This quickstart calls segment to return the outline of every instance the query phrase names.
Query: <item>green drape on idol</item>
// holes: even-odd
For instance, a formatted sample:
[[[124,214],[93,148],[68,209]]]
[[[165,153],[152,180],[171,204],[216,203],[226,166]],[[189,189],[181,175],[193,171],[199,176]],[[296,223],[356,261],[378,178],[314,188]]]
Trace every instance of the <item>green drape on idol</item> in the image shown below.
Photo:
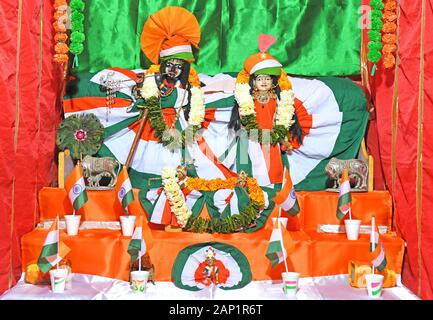
[[[243,62],[249,55],[258,52],[257,39],[260,33],[273,34],[278,40],[268,51],[280,60],[287,72],[299,75],[350,75],[359,73],[359,61],[360,31],[358,27],[360,0],[257,0],[252,2],[248,0],[120,0],[114,1],[94,0],[86,2],[85,17],[85,31],[86,35],[85,50],[79,57],[79,71],[95,71],[114,66],[131,69],[148,66],[149,62],[144,57],[140,49],[140,36],[143,25],[151,14],[166,6],[182,6],[194,13],[201,27],[202,36],[196,62],[199,71],[210,75],[222,72],[237,72],[242,68]]]

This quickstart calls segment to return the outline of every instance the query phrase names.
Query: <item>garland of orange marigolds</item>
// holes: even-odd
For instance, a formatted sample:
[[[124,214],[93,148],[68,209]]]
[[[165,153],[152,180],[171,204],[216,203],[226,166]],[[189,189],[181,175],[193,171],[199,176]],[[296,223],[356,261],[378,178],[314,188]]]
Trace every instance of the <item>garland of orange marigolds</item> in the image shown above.
[[[66,0],[55,0],[54,7],[55,11],[53,17],[54,21],[53,26],[56,33],[55,34],[54,39],[55,43],[54,47],[55,53],[53,57],[55,63],[59,64],[68,63],[68,56],[69,48],[66,42],[68,38],[66,31],[66,25],[68,18],[67,9],[68,5]]]

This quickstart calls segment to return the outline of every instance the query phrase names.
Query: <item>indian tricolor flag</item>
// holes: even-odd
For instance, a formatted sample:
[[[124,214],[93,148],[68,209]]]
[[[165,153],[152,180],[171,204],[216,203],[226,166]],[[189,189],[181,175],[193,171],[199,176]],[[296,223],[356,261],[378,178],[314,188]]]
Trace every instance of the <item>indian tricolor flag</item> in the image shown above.
[[[267,250],[265,255],[271,262],[273,268],[280,263],[284,261],[287,256],[287,252],[284,245],[283,238],[283,231],[281,227],[279,217],[278,219],[277,226],[274,227],[272,231]],[[292,252],[294,248],[294,243],[288,232],[285,232],[286,243],[288,244],[288,248],[289,252]]]
[[[348,174],[348,170],[349,169],[345,168],[342,173],[342,177],[340,183],[339,197],[338,200],[337,211],[336,215],[339,220],[341,220],[351,209],[351,203],[352,199],[350,189],[350,184]]]
[[[70,252],[70,248],[59,239],[58,216],[54,221],[48,233],[43,246],[37,264],[40,270],[45,273],[58,263]]]
[[[125,211],[130,203],[134,200],[134,197],[131,182],[128,175],[127,168],[123,167],[118,177],[116,184],[115,189],[118,199]]]
[[[84,181],[82,168],[80,164],[78,163],[69,175],[65,184],[66,191],[75,211],[77,211],[87,202],[88,198]]]
[[[131,255],[131,261],[133,262],[142,257],[147,251],[151,245],[151,236],[149,228],[143,228],[143,216],[137,216],[135,229],[130,242],[128,246],[127,252]]]
[[[280,206],[283,210],[287,212],[292,216],[294,216],[299,213],[300,209],[297,199],[295,191],[289,172],[289,171],[285,166],[284,171],[283,187],[276,195],[273,199],[274,202]]]
[[[380,241],[380,237],[379,233],[378,228],[375,224],[375,218],[373,215],[371,225],[370,242],[370,246],[371,258],[373,266],[379,271],[381,271],[386,267],[387,263],[387,261],[385,253],[383,244]]]

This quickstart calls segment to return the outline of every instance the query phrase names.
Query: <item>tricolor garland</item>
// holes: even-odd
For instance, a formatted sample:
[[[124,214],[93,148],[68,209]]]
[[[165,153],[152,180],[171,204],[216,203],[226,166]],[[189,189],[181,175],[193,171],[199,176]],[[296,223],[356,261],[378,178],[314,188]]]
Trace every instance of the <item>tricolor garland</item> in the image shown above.
[[[74,66],[78,67],[78,56],[83,52],[84,48],[83,43],[85,39],[84,30],[84,17],[83,13],[85,6],[84,0],[70,0],[71,13],[71,29],[72,31],[70,37],[71,42],[70,43],[70,52],[75,55],[74,60]]]
[[[67,0],[56,0],[54,4],[54,8],[55,10],[53,18],[54,20],[53,26],[56,33],[55,34],[54,39],[55,43],[54,47],[55,53],[53,57],[54,62],[58,64],[68,63],[68,54],[69,48],[66,42],[68,38],[66,31],[66,24],[68,19],[67,6]]]
[[[246,189],[249,195],[250,203],[238,214],[233,215],[224,219],[219,218],[207,219],[200,217],[194,218],[190,217],[185,227],[186,231],[201,233],[231,233],[243,230],[248,229],[260,215],[260,211],[264,206],[265,202],[263,192],[255,178],[247,178],[244,181]],[[222,189],[233,189],[237,186],[243,186],[242,179],[235,177],[224,180],[219,178],[210,180],[189,177],[186,181],[186,186],[189,190],[206,191],[216,191]]]
[[[159,102],[159,92],[154,78],[148,76],[160,72],[160,65],[152,65],[148,70],[145,77],[141,91],[141,95],[145,100],[145,104],[149,111],[148,116],[151,128],[155,130],[155,135],[159,142],[166,146],[175,149],[181,148],[185,143],[187,137],[193,138],[204,120],[205,111],[204,98],[204,94],[200,86],[200,82],[196,71],[191,65],[189,76],[189,82],[191,86],[191,106],[189,116],[189,126],[179,135],[171,135],[167,138],[166,133],[169,132],[169,128],[165,123]]]
[[[371,0],[370,5],[372,9],[371,14],[371,27],[368,35],[370,40],[368,44],[369,51],[368,54],[368,60],[374,63],[372,71],[372,75],[374,75],[376,68],[376,64],[382,57],[381,51],[383,54],[383,63],[385,68],[392,68],[395,64],[395,56],[397,49],[396,43],[397,43],[397,23],[397,2],[394,0],[385,0],[385,4],[380,0]]]
[[[272,146],[278,143],[288,142],[289,138],[289,130],[294,122],[293,117],[295,111],[294,104],[294,95],[291,84],[284,70],[281,68],[281,74],[278,79],[278,84],[281,90],[280,97],[277,106],[275,121],[272,129],[270,133],[270,142]],[[239,106],[239,111],[241,118],[241,123],[249,134],[251,130],[257,130],[259,142],[262,143],[262,133],[257,122],[254,101],[250,93],[251,89],[249,83],[250,75],[244,70],[242,70],[237,77],[235,92],[235,98]]]

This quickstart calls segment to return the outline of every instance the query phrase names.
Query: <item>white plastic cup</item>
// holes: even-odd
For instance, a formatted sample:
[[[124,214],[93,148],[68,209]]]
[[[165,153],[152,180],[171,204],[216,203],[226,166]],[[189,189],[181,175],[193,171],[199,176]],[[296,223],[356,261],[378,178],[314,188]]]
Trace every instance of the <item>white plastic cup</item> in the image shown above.
[[[66,281],[67,275],[67,270],[65,269],[53,269],[49,271],[50,273],[51,287],[53,292],[56,293],[60,293],[64,292],[65,288]]]
[[[368,295],[369,297],[374,298],[380,298],[383,288],[383,284],[384,276],[379,274],[366,274],[365,276]]]
[[[296,272],[282,272],[283,288],[285,295],[291,297],[295,297],[298,287],[299,278],[300,274]]]
[[[131,283],[130,283],[132,291],[136,293],[145,293],[146,291],[146,287],[150,272],[142,270],[143,271],[132,271],[130,275],[130,279]]]
[[[358,240],[361,220],[352,219],[346,219],[345,222],[345,226],[347,238],[349,240]]]
[[[122,229],[122,234],[125,236],[132,236],[134,229],[136,217],[137,216],[131,215],[127,216],[120,216],[121,227]]]
[[[79,215],[65,215],[64,218],[65,218],[67,233],[69,236],[73,236],[78,234],[79,227],[80,223],[81,216]]]
[[[273,228],[278,228],[277,221],[277,219],[281,222],[279,223],[282,224],[282,227],[285,228],[287,227],[288,219],[289,218],[281,217],[280,218],[272,218]]]

